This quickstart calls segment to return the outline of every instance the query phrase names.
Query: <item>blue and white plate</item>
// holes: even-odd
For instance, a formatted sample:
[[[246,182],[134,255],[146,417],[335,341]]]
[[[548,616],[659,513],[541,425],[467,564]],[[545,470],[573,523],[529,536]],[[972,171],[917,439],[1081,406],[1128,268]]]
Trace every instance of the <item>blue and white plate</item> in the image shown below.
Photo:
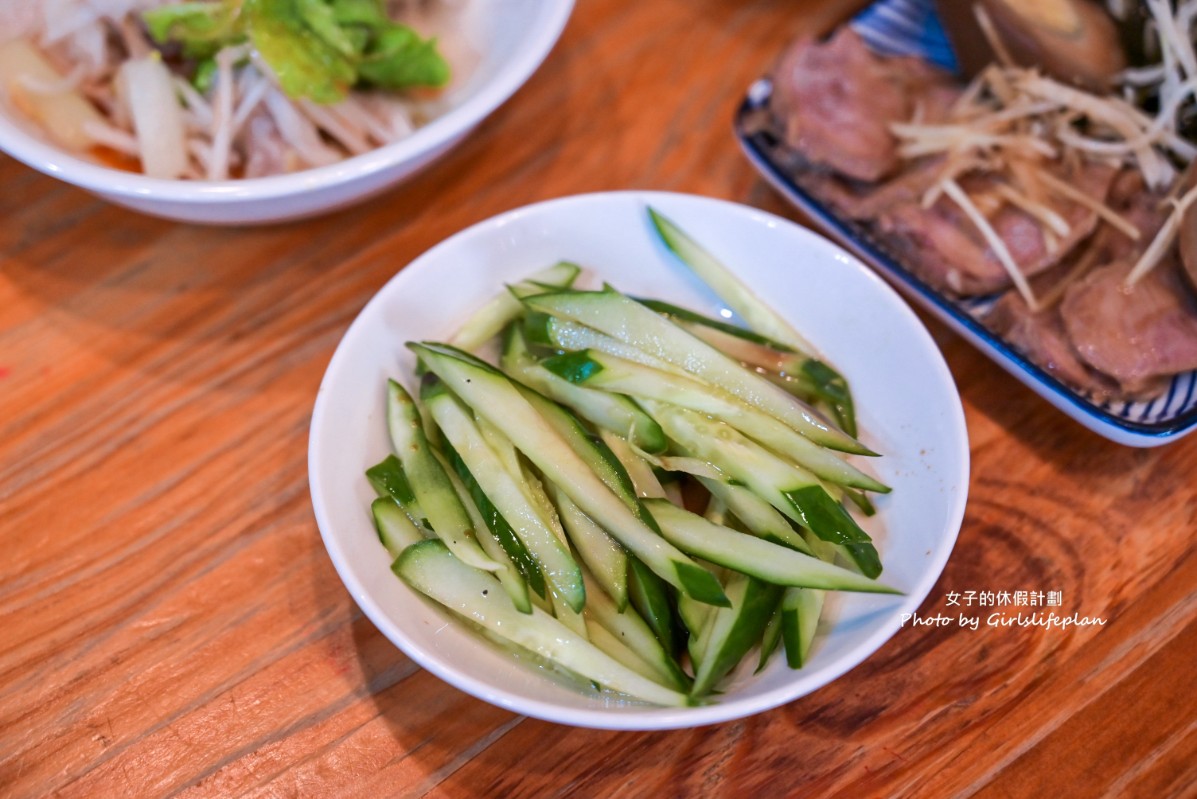
[[[1145,447],[1161,445],[1197,429],[1197,370],[1174,377],[1163,394],[1146,402],[1099,401],[1061,382],[980,322],[997,297],[961,299],[948,296],[920,279],[858,224],[840,217],[798,185],[792,173],[792,155],[787,157],[783,142],[755,122],[768,104],[773,89],[767,77],[752,84],[736,116],[736,133],[746,154],[761,173],[789,201],[905,293],[1055,407],[1093,431],[1123,445]],[[953,66],[952,55],[929,3],[922,0],[882,0],[850,23],[873,48],[892,54],[917,55],[947,67]]]

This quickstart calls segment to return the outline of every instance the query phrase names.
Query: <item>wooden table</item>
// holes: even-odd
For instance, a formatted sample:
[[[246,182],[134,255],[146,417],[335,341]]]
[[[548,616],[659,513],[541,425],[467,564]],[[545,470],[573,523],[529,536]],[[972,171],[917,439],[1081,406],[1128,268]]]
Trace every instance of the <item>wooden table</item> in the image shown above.
[[[846,3],[718,0],[581,0],[561,44],[527,86],[458,151],[413,182],[363,207],[302,224],[247,230],[188,227],[137,216],[0,158],[0,703],[0,794],[7,796],[322,795],[485,796],[1162,796],[1197,795],[1197,561],[1190,541],[1197,526],[1197,436],[1154,451],[1117,447],[1069,421],[936,323],[931,325],[962,391],[972,445],[973,475],[968,510],[954,556],[921,612],[981,616],[981,628],[908,627],[849,675],[803,700],[743,721],[690,731],[632,734],[571,729],[522,718],[475,700],[422,671],[376,631],[345,592],[323,549],[309,504],[305,455],[311,407],[326,363],[350,320],[393,273],[428,247],[473,222],[530,202],[572,193],[633,187],[689,191],[729,198],[793,216],[747,165],[729,130],[741,94],[792,35],[829,24]],[[1105,618],[1105,626],[1080,629],[985,628],[986,609],[949,606],[950,592],[1060,590],[1063,612]]]

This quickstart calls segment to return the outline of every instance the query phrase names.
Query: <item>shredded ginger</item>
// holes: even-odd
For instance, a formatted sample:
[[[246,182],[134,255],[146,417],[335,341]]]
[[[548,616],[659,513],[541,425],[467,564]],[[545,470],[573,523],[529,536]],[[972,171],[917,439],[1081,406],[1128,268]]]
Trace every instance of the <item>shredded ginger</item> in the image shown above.
[[[942,155],[945,164],[922,200],[928,207],[946,193],[974,224],[1031,308],[1038,307],[1030,287],[989,222],[958,182],[968,172],[991,174],[1002,181],[996,195],[1029,215],[1040,225],[1048,248],[1067,233],[1067,223],[1043,201],[1048,196],[1085,206],[1125,236],[1137,240],[1141,231],[1099,199],[1083,194],[1048,170],[1051,165],[1089,160],[1138,169],[1150,190],[1161,192],[1176,184],[1179,168],[1197,159],[1197,145],[1182,137],[1178,127],[1183,109],[1197,98],[1197,54],[1194,49],[1194,23],[1197,18],[1197,0],[1181,0],[1173,11],[1167,0],[1146,0],[1161,61],[1158,65],[1127,70],[1118,78],[1127,91],[1147,92],[1159,108],[1152,116],[1116,93],[1100,95],[1044,76],[1037,69],[1018,67],[1006,56],[986,18],[978,19],[1000,59],[977,76],[951,108],[946,119],[925,123],[918,121],[892,125],[903,159]],[[1192,191],[1174,203],[1167,223],[1127,278],[1130,285],[1161,261],[1178,232],[1182,213],[1197,199]]]

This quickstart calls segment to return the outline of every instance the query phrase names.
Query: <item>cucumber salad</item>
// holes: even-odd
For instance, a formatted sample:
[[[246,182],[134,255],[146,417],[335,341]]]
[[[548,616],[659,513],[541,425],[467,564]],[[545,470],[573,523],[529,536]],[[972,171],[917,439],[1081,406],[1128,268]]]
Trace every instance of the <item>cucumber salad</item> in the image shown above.
[[[447,342],[406,342],[418,359],[418,387],[387,382],[387,426],[394,453],[365,472],[378,496],[370,510],[396,576],[499,645],[605,690],[664,707],[705,704],[744,659],[761,669],[775,655],[798,669],[808,660],[827,591],[899,593],[882,582],[879,551],[855,517],[874,514],[870,495],[891,491],[848,459],[877,456],[857,439],[856,415],[848,383],[806,340],[688,234],[650,208],[652,225],[668,249],[747,323],[744,328],[654,299],[628,296],[611,286],[589,291],[573,288],[582,268],[565,261],[529,275],[482,306]]]

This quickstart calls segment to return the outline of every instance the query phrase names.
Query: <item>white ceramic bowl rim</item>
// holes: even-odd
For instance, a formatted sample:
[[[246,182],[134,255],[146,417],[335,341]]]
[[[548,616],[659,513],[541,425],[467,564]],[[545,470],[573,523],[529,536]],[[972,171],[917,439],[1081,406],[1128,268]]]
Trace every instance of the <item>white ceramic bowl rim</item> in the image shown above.
[[[529,31],[527,40],[536,46],[517,51],[478,92],[402,140],[332,164],[283,175],[226,181],[193,181],[160,179],[110,168],[79,158],[26,132],[18,125],[0,113],[0,142],[7,153],[31,167],[82,188],[113,196],[158,198],[204,204],[275,198],[340,185],[404,162],[466,132],[511,97],[536,70],[558,40],[571,13],[574,0],[549,0],[550,11],[538,18],[536,27]]]
[[[951,418],[943,420],[951,428],[960,470],[960,488],[946,512],[945,539],[901,601],[848,656],[839,658],[809,690],[815,690],[833,681],[866,660],[902,627],[901,612],[914,613],[939,579],[955,543],[964,514],[967,497],[969,454],[967,427],[952,375],[922,322],[894,290],[864,264],[831,241],[791,221],[748,206],[724,200],[670,192],[620,191],[566,196],[518,208],[477,223],[453,235],[418,256],[380,288],[354,320],[331,359],[316,398],[309,441],[309,474],[316,475],[322,457],[320,424],[327,415],[325,403],[351,353],[346,344],[354,338],[355,328],[364,325],[374,306],[383,304],[406,272],[436,259],[441,251],[550,208],[610,198],[632,198],[644,205],[664,206],[670,199],[716,205],[788,228],[807,238],[812,249],[826,251],[847,267],[859,270],[906,321],[932,357],[928,364],[937,382],[950,394]],[[552,702],[519,695],[475,677],[419,645],[397,627],[355,573],[348,552],[334,534],[330,512],[313,481],[311,493],[314,513],[331,561],[356,603],[379,630],[424,669],[471,695],[514,712],[557,723],[602,729],[631,730],[659,730],[695,727],[729,721],[777,707],[810,692],[796,690],[792,683],[746,699],[687,708],[564,709]]]

